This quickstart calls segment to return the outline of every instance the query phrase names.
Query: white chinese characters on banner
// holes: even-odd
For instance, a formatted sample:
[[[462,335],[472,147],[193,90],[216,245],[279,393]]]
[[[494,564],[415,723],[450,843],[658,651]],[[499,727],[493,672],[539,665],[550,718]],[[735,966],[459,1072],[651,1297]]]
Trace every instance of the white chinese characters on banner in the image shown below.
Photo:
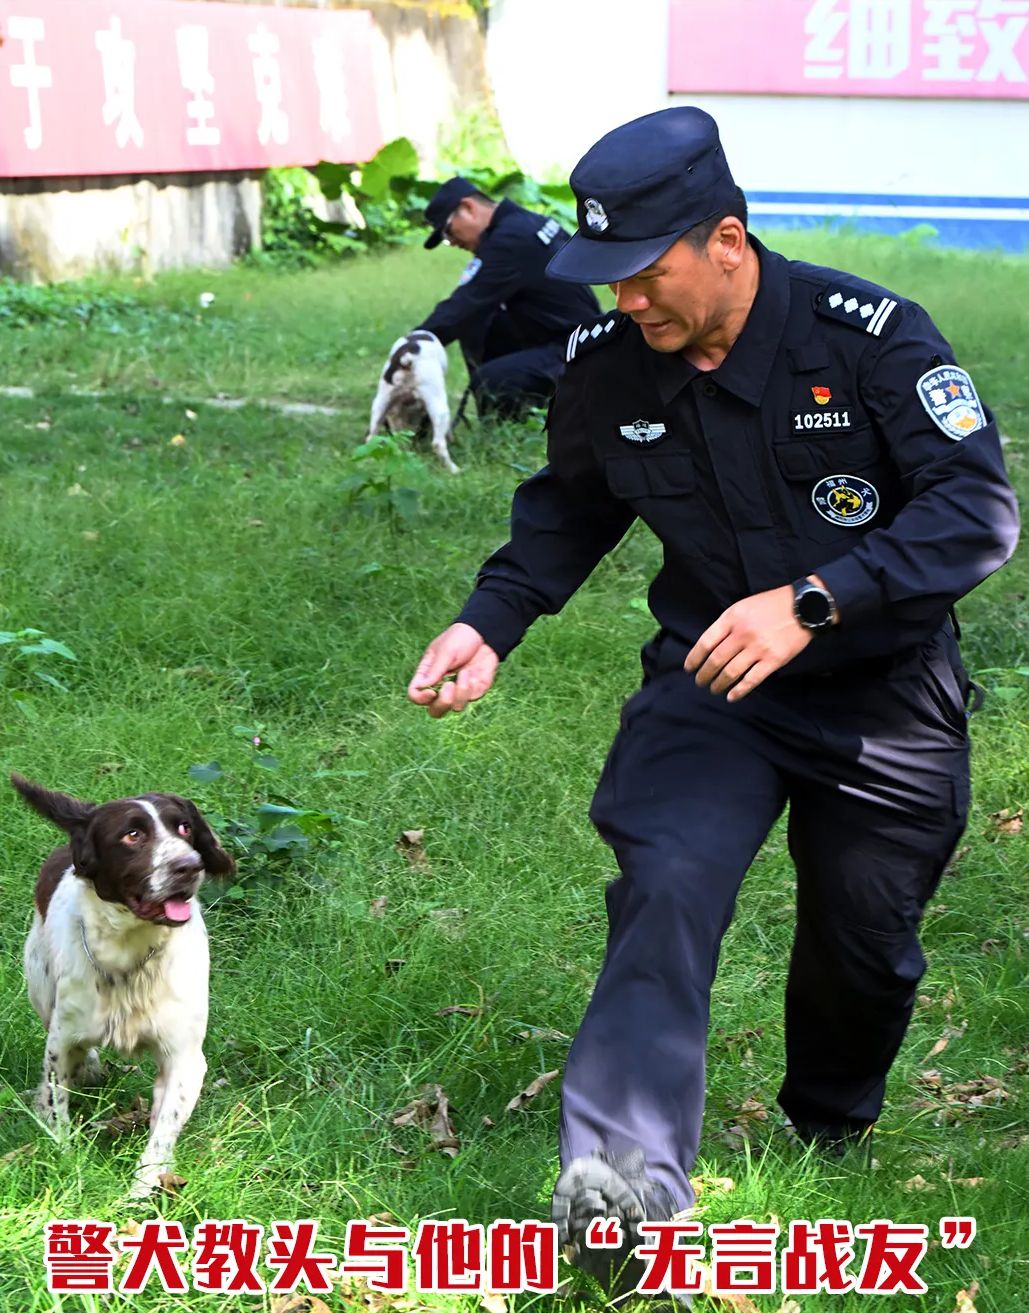
[[[804,77],[808,79],[841,79],[845,73],[854,80],[890,80],[909,70],[916,45],[923,62],[911,73],[925,82],[980,82],[996,84],[1027,82],[1027,75],[1015,47],[1029,24],[1029,0],[919,0],[917,5],[911,0],[811,0],[805,19]]]
[[[289,121],[282,104],[283,96],[281,72],[279,61],[280,40],[278,36],[274,34],[262,23],[247,40],[253,59],[253,70],[255,91],[261,108],[261,116],[257,131],[258,139],[263,146],[271,141],[285,145],[289,139]]]
[[[848,43],[848,75],[853,78],[887,78],[894,77],[909,67],[911,55],[911,0],[850,0],[850,35]]]
[[[321,129],[329,135],[333,141],[339,143],[346,139],[351,130],[351,120],[345,87],[342,48],[337,41],[327,36],[319,36],[312,41],[315,76],[318,88]]]
[[[37,150],[43,145],[41,90],[52,87],[52,71],[50,67],[36,62],[36,44],[43,41],[45,36],[45,26],[43,20],[36,17],[12,16],[7,26],[9,39],[23,43],[23,63],[11,65],[10,78],[12,86],[27,91],[29,124],[24,128],[24,138],[27,149]]]
[[[932,62],[923,74],[926,79],[953,81],[1026,81],[1026,74],[1014,50],[1014,44],[1025,30],[1029,19],[1029,0],[925,0],[926,15],[923,34],[926,39],[922,52]],[[986,43],[986,57],[977,69],[973,62],[977,47],[977,36]]]
[[[123,36],[120,18],[113,16],[109,28],[96,31],[95,43],[101,57],[105,99],[101,111],[104,125],[117,124],[115,138],[118,146],[123,149],[130,141],[137,147],[143,147],[144,134],[135,110],[135,78],[136,48],[134,43]]]
[[[215,146],[220,144],[221,131],[210,122],[215,112],[213,101],[207,98],[215,91],[215,82],[209,66],[209,33],[207,27],[191,24],[176,28],[176,41],[181,83],[194,97],[187,104],[188,117],[196,121],[186,129],[186,140],[189,145]]]

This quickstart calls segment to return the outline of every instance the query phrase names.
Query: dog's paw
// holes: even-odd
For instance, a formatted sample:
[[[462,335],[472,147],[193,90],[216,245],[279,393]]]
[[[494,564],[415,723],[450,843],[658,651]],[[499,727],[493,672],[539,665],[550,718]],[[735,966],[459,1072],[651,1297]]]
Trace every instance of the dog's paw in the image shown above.
[[[161,1175],[169,1169],[162,1165],[137,1170],[134,1180],[125,1197],[130,1202],[138,1202],[147,1200],[159,1188]]]

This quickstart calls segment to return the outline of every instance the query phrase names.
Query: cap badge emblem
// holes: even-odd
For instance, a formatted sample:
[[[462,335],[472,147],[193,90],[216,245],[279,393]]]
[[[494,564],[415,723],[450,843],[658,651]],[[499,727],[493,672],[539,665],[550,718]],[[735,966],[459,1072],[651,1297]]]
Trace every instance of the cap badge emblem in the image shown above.
[[[609,220],[605,210],[599,201],[594,198],[587,198],[584,202],[584,207],[586,222],[589,228],[596,232],[604,232],[609,226]]]

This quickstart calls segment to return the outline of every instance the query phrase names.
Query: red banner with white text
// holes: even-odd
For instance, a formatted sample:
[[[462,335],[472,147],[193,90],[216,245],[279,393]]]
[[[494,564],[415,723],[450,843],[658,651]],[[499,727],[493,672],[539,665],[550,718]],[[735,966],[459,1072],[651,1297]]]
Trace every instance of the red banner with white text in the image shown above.
[[[372,20],[368,11],[336,11],[164,0],[0,0],[0,176],[65,176],[257,169],[274,166],[369,159],[382,144],[372,73]]]
[[[705,92],[853,96],[1012,99],[1029,99],[1029,0],[670,0],[669,55],[669,91],[683,93]]]

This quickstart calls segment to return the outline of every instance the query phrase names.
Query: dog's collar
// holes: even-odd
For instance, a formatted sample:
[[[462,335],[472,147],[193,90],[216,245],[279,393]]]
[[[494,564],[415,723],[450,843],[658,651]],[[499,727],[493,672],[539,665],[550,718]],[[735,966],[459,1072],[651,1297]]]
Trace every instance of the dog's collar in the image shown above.
[[[115,987],[119,980],[127,980],[139,971],[164,947],[163,943],[153,946],[146,955],[128,971],[116,975],[99,966],[94,958],[87,941],[84,920],[79,918],[80,935],[83,948],[89,961],[97,975],[111,988]]]

